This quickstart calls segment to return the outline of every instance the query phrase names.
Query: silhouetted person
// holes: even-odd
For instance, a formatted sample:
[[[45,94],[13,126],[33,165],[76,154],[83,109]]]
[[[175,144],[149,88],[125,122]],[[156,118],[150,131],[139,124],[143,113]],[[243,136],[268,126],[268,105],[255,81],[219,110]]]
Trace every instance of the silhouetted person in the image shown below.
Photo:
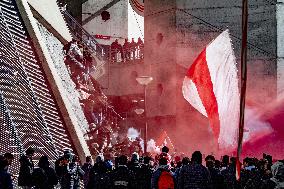
[[[79,189],[80,187],[80,178],[83,177],[84,173],[84,172],[81,168],[77,162],[76,157],[69,151],[65,151],[64,154],[64,156],[60,158],[59,159],[56,163],[56,172],[60,179],[60,181],[61,189]]]
[[[0,156],[0,188],[3,189],[13,189],[13,185],[12,176],[8,171],[8,168],[11,164],[14,157],[11,153],[5,153],[4,156]]]
[[[129,44],[128,39],[125,39],[125,41],[123,45],[123,60],[126,61],[130,60],[130,54],[131,56],[130,49],[130,42]]]
[[[271,168],[272,172],[272,178],[265,180],[261,185],[260,189],[283,189],[284,187],[284,163],[280,161],[274,163]]]
[[[202,164],[202,155],[200,151],[196,151],[192,154],[191,163],[191,164],[182,167],[179,175],[178,182],[178,188],[181,189],[211,189],[212,187],[210,174],[208,170]]]
[[[237,189],[239,188],[239,184],[236,179],[236,158],[232,156],[229,164],[225,163],[226,165],[225,169],[224,167],[220,168],[221,170],[221,174],[224,178],[224,182],[225,186],[226,189]],[[218,163],[214,167],[221,166],[222,163],[221,162],[219,166],[219,162],[217,161]],[[225,162],[227,162],[227,157],[229,158],[229,156],[225,156]],[[224,163],[223,164],[224,166]]]
[[[20,170],[18,180],[18,185],[20,186],[24,189],[31,189],[33,185],[32,180],[32,174],[34,170],[33,158],[35,151],[32,147],[30,147],[26,150],[26,154],[20,157]]]
[[[127,157],[123,155],[118,158],[118,165],[116,169],[110,174],[111,182],[111,187],[109,188],[116,189],[134,189],[135,187],[133,183],[134,178],[132,172],[128,169],[127,164]]]
[[[131,160],[128,164],[129,171],[130,170],[133,174],[133,178],[134,178],[133,182],[137,187],[137,189],[138,189],[142,186],[138,186],[139,181],[141,174],[140,176],[141,171],[139,159],[139,154],[136,152],[135,151],[132,155]]]
[[[228,155],[224,155],[222,158],[221,169],[221,171],[228,168],[229,164],[229,156]]]
[[[116,39],[111,45],[111,60],[114,62],[116,62],[118,57],[118,53],[121,49],[119,48],[121,48],[119,42],[118,44],[118,39]]]
[[[99,154],[96,158],[96,161],[93,167],[91,168],[89,176],[89,181],[87,187],[87,189],[109,189],[110,187],[110,180],[108,172],[107,165],[104,161],[104,156],[100,155]]]
[[[177,186],[178,186],[178,180],[180,173],[180,171],[182,167],[190,164],[190,159],[188,157],[184,157],[181,162],[181,165],[177,165],[177,167],[175,171],[174,176],[175,177]]]
[[[151,159],[151,158],[147,156],[143,158],[143,163],[140,164],[140,172],[136,175],[137,185],[137,189],[151,189],[151,180],[152,174],[154,170],[150,163]]]
[[[137,49],[138,47],[137,53],[138,53],[137,57],[140,59],[142,59],[144,54],[144,44],[141,38],[139,36],[137,43]]]
[[[171,162],[171,156],[169,154],[169,148],[166,146],[164,146],[161,150],[161,154],[159,154],[158,159],[165,158],[167,159],[167,162],[169,166]]]
[[[206,164],[206,166],[210,173],[211,178],[212,182],[212,188],[215,189],[225,189],[224,182],[224,178],[221,174],[219,170],[215,168],[215,157],[211,155],[209,155],[205,158]]]
[[[39,161],[38,164],[38,168],[35,169],[32,175],[33,179],[34,187],[35,185],[34,189],[53,189],[56,184],[57,186],[58,180],[58,179],[54,169],[50,167],[50,164],[47,156],[42,156]]]
[[[130,45],[129,43],[130,49],[129,47],[130,51],[130,57],[133,61],[135,59],[135,55],[137,44],[134,40],[134,38],[132,38]]]
[[[169,189],[174,189],[175,185],[174,177],[172,172],[171,171],[169,166],[167,163],[167,159],[164,157],[163,157],[159,159],[159,165],[156,171],[155,170],[152,176],[151,183],[151,188],[154,189],[166,188]]]
[[[92,160],[91,156],[87,156],[86,158],[86,162],[83,164],[82,169],[84,172],[85,173],[83,177],[84,185],[84,186],[86,189],[89,181],[90,175],[90,171],[93,166],[92,165]]]

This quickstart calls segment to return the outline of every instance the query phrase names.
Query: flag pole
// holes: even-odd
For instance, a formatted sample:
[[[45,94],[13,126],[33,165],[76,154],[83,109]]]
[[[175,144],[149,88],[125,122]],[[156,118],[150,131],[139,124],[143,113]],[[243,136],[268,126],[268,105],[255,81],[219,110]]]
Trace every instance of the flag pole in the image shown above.
[[[245,103],[246,90],[247,72],[247,37],[248,17],[248,0],[242,0],[242,39],[241,58],[241,86],[240,105],[240,111],[239,130],[238,142],[237,153],[237,160],[236,175],[238,180],[239,180],[240,174],[240,168],[241,164],[240,163],[240,159],[242,148],[243,135],[244,127],[244,123]]]

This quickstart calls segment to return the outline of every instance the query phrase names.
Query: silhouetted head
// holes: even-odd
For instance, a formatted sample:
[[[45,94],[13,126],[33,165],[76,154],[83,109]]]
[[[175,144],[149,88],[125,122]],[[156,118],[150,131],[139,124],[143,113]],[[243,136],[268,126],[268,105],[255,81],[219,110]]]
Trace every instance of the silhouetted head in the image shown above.
[[[96,163],[99,163],[104,161],[104,156],[102,155],[98,155],[96,158]]]
[[[245,167],[250,166],[254,165],[253,164],[252,158],[246,157],[245,159],[244,157],[243,163]]]
[[[123,155],[121,155],[118,160],[118,164],[121,165],[126,165],[128,160],[127,161],[127,156]]]
[[[48,158],[47,156],[43,156],[39,159],[38,166],[38,167],[42,168],[46,168],[49,167],[49,163]]]
[[[147,156],[145,156],[143,160],[144,160],[144,164],[149,164],[151,159],[151,157]]]
[[[27,156],[31,158],[34,154],[35,153],[35,149],[31,147],[30,147],[25,151]]]
[[[192,155],[191,161],[199,164],[202,164],[202,155],[200,151],[195,151]]]
[[[14,155],[11,153],[5,153],[4,156],[5,161],[6,160],[8,165],[11,165],[14,158]]]
[[[215,160],[215,168],[219,169],[221,166],[221,162],[219,160]]]
[[[224,167],[225,166],[229,165],[229,156],[228,155],[224,155],[222,159],[222,163]]]
[[[206,167],[210,168],[214,167],[215,163],[215,157],[212,155],[208,155],[205,159],[206,163]]]
[[[186,165],[190,164],[190,160],[189,157],[184,157],[182,160],[182,164],[185,165]]]
[[[169,152],[169,148],[166,146],[165,145],[162,149],[162,152],[167,153]]]
[[[236,161],[237,161],[236,157],[231,157],[230,160],[230,164],[234,166],[236,165]]]

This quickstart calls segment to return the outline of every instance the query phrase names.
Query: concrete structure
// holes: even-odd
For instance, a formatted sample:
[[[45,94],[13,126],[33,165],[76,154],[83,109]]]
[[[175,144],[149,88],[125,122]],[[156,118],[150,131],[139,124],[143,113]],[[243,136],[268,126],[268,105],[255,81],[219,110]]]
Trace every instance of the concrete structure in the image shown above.
[[[44,39],[45,36],[39,30],[40,24],[36,23],[41,21],[45,24],[49,22],[50,26],[49,28],[54,28],[49,32],[53,32],[64,37],[60,37],[67,40],[64,42],[70,41],[71,37],[60,11],[58,6],[55,0],[48,3],[47,5],[45,1],[31,1],[30,4],[25,0],[20,1],[16,1],[26,26],[29,33],[32,37],[35,48],[38,55],[42,64],[43,68],[52,89],[57,102],[64,119],[67,125],[66,129],[67,129],[70,134],[73,143],[79,156],[82,161],[84,160],[86,156],[90,154],[89,150],[83,136],[83,128],[87,129],[87,124],[86,120],[82,119],[84,115],[80,106],[78,97],[80,95],[74,95],[75,88],[71,89],[73,95],[68,94],[65,87],[69,85],[63,82],[67,79],[67,82],[72,83],[70,76],[69,76],[63,60],[64,60],[63,54],[61,54],[59,64],[60,67],[56,66],[55,56],[53,51],[56,46],[52,46],[52,48],[48,48],[48,44],[52,42]],[[33,17],[30,6],[40,14],[42,19],[37,20]],[[65,78],[60,78],[59,73],[62,74],[63,73],[58,71],[61,66],[65,67]],[[54,14],[47,14],[47,10],[52,10],[50,9],[54,10]],[[63,45],[61,44],[58,50],[62,49]],[[58,17],[57,21],[53,20]],[[79,114],[76,112],[81,111]]]
[[[110,45],[117,38],[122,45],[124,43],[124,39],[128,38],[128,0],[90,0],[85,2],[82,6],[82,14],[83,12],[82,21],[83,27],[92,35],[98,35],[111,36],[111,40],[102,40],[98,39],[99,44]],[[100,14],[104,9],[110,13],[110,19],[106,21],[103,21]]]
[[[0,150],[1,154],[8,151],[16,154],[16,160],[29,146],[36,147],[36,159],[43,155],[48,155],[52,162],[62,153],[63,148],[71,148],[79,156],[82,161],[90,154],[83,135],[88,125],[80,105],[75,86],[70,77],[63,61],[64,56],[62,50],[63,44],[72,38],[63,19],[58,6],[55,0],[51,0],[47,5],[45,1],[33,1],[21,0],[19,1],[9,0],[1,3],[0,7],[1,31],[1,44],[0,55],[1,66],[0,83],[1,97],[0,99],[1,109],[0,123],[5,126],[0,128],[1,133]],[[18,174],[18,161],[15,161],[12,170],[13,174]],[[53,10],[53,14],[46,14],[48,10]]]

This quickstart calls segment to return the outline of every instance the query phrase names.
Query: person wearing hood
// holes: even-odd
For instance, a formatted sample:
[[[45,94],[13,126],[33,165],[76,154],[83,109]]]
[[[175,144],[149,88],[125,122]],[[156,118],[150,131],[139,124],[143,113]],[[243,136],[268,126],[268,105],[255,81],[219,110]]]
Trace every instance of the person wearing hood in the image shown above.
[[[128,168],[132,171],[137,172],[135,171],[139,171],[140,167],[139,158],[139,154],[135,152],[132,154],[131,160],[128,165]]]
[[[153,173],[151,181],[151,189],[163,189],[161,188],[174,189],[175,187],[175,185],[174,174],[171,172],[170,167],[168,164],[168,159],[164,157],[163,157],[159,159],[159,165],[156,171]]]
[[[82,178],[84,174],[84,172],[81,168],[77,161],[77,160],[76,156],[72,154],[69,150],[65,150],[64,153],[63,157],[59,158],[55,163],[56,167],[56,172],[59,178],[61,189],[79,189],[80,187],[80,178]]]
[[[284,189],[284,161],[277,161],[277,162],[273,164],[271,168],[272,172],[272,178],[265,180],[260,188],[261,189]]]

